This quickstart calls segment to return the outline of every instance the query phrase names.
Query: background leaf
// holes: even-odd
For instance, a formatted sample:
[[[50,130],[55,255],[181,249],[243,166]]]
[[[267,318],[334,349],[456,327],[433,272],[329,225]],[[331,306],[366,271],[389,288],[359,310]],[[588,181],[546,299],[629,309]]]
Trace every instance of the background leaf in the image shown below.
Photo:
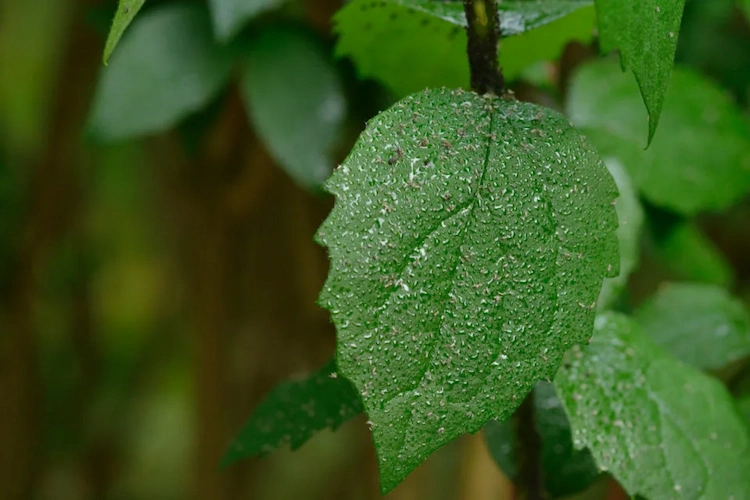
[[[567,106],[568,114],[575,125],[584,129],[603,157],[614,157],[621,161],[644,196],[653,203],[685,215],[725,209],[733,204],[750,190],[750,126],[737,107],[723,91],[697,74],[685,69],[675,69],[662,114],[662,131],[656,135],[650,148],[644,151],[640,138],[643,114],[639,102],[638,91],[630,75],[622,73],[614,61],[603,61],[585,66],[576,75],[571,85]]]
[[[106,41],[103,58],[104,63],[106,64],[123,34],[145,2],[145,0],[120,0]]]
[[[462,433],[478,431],[487,420],[507,418],[537,381],[554,375],[565,349],[588,338],[603,277],[616,275],[619,267],[616,215],[612,203],[617,194],[615,184],[600,159],[562,115],[537,105],[442,89],[422,92],[407,98],[371,120],[343,165],[334,172],[325,187],[337,197],[335,208],[318,232],[319,240],[328,246],[332,267],[320,301],[330,311],[338,332],[337,357],[342,373],[358,387],[371,422],[380,464],[382,490],[387,493],[432,452]]]
[[[231,69],[231,56],[228,51],[214,43],[206,10],[195,4],[172,3],[152,9],[138,17],[120,44],[118,52],[113,55],[110,65],[102,72],[94,101],[89,127],[98,138],[106,140],[121,139],[158,132],[167,129],[191,113],[203,107],[216,95],[227,80]]]
[[[335,361],[331,360],[317,372],[304,379],[283,383],[275,387],[259,405],[227,452],[222,460],[222,465],[226,466],[238,460],[258,455],[264,455],[280,447],[288,445],[294,450],[301,446],[317,432],[326,428],[336,429],[339,425],[363,412],[359,395],[349,381],[337,375]]]
[[[750,483],[746,480],[750,462],[750,439],[747,428],[739,417],[729,394],[719,382],[670,357],[642,332],[636,322],[622,315],[606,313],[597,318],[595,333],[591,344],[582,348],[574,347],[554,382],[569,417],[576,447],[588,447],[600,467],[613,475],[629,494],[658,499],[685,498],[750,498]]]
[[[226,41],[232,38],[245,24],[256,16],[263,12],[274,8],[282,4],[284,0],[209,0],[214,32],[219,40]]]
[[[674,283],[662,286],[653,297],[641,306],[635,313],[635,318],[646,333],[658,344],[678,358],[691,365],[704,370],[717,370],[750,354],[750,313],[741,301],[733,297],[724,289],[718,286],[703,284]]]
[[[307,188],[317,188],[328,177],[335,163],[333,152],[339,138],[346,111],[346,103],[343,89],[337,73],[320,43],[307,34],[290,28],[273,27],[260,32],[252,41],[248,51],[242,77],[242,91],[248,112],[257,131],[276,160],[296,182]]]
[[[606,53],[619,48],[622,66],[633,71],[648,113],[648,143],[653,139],[660,117],[671,74],[685,0],[646,0],[634,1],[612,0],[596,0],[596,4],[601,50]]]
[[[547,382],[540,382],[535,386],[534,393],[536,427],[542,442],[542,452],[541,456],[545,490],[554,498],[571,495],[587,488],[600,476],[599,471],[588,450],[576,450],[573,445],[570,427],[567,417],[553,385]],[[489,451],[506,475],[516,482],[517,476],[515,434],[510,420],[488,422],[483,429]]]

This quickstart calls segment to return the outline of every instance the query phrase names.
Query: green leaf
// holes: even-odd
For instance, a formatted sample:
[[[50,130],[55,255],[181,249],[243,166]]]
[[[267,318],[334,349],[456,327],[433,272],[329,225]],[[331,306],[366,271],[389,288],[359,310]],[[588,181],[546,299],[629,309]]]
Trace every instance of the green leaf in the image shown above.
[[[104,65],[106,65],[111,55],[123,34],[145,2],[145,0],[119,0],[118,6],[106,41],[103,58]]]
[[[277,162],[301,185],[308,188],[318,188],[330,173],[335,163],[333,153],[339,137],[346,111],[346,101],[339,77],[328,56],[319,42],[306,34],[290,28],[274,27],[263,30],[254,38],[248,51],[242,78],[242,91],[249,114],[256,129]]]
[[[285,0],[210,0],[209,3],[213,24],[213,28],[217,38],[222,41],[226,41],[230,39],[249,21],[258,15],[279,6]]]
[[[335,30],[339,37],[337,55],[352,57],[361,77],[377,79],[400,97],[431,87],[441,86],[456,87],[469,87],[469,70],[466,55],[466,21],[462,2],[438,2],[430,0],[352,0],[335,15]],[[591,0],[549,0],[541,2],[503,1],[499,6],[502,36],[506,37],[520,34],[555,21],[583,7],[591,5]],[[516,67],[522,66],[518,61]]]
[[[574,347],[554,382],[569,417],[576,447],[589,449],[602,470],[608,470],[629,494],[655,499],[690,498],[750,498],[750,484],[747,480],[747,472],[750,468],[750,436],[734,407],[730,395],[719,382],[670,357],[642,332],[636,322],[622,315],[607,312],[596,319],[596,330],[591,344],[582,348]]]
[[[588,450],[576,450],[573,445],[570,427],[567,417],[553,385],[547,382],[539,382],[534,388],[535,417],[536,427],[542,442],[542,451],[541,458],[545,489],[554,499],[573,494],[588,488],[599,476],[599,471]],[[490,453],[509,478],[517,481],[517,470],[515,436],[510,420],[502,421],[489,421],[483,430]]]
[[[258,406],[222,459],[222,465],[225,466],[243,458],[267,454],[282,446],[289,445],[292,450],[297,449],[317,432],[326,428],[334,428],[363,412],[359,396],[350,382],[344,378],[337,375],[335,361],[331,360],[317,372],[306,378],[283,383],[274,388]]]
[[[629,276],[637,267],[640,255],[640,238],[644,217],[643,211],[634,187],[627,172],[617,159],[605,159],[605,164],[615,180],[620,195],[615,202],[619,225],[617,232],[620,247],[620,274],[613,278],[605,278],[597,306],[599,310],[605,309],[611,305],[617,296],[621,294],[625,287]]]
[[[671,75],[685,0],[641,0],[637,1],[617,0],[595,0],[599,25],[600,45],[604,54],[619,48],[622,67],[633,71],[648,113],[648,144],[653,139],[660,117]]]
[[[190,3],[171,3],[148,11],[137,19],[123,39],[109,66],[103,69],[99,81],[89,125],[92,132],[99,138],[105,140],[123,139],[163,131],[204,106],[218,93],[229,77],[232,61],[230,52],[214,43],[206,8]]]
[[[656,245],[656,250],[661,260],[671,272],[681,279],[718,285],[728,287],[734,281],[733,268],[718,248],[693,223],[683,222],[672,228],[668,233],[657,240]]]
[[[697,74],[685,69],[675,69],[662,114],[662,127],[648,150],[644,150],[640,139],[642,115],[637,88],[630,75],[622,73],[614,61],[603,61],[583,67],[572,80],[567,106],[568,114],[575,125],[584,129],[603,157],[617,158],[627,168],[634,182],[645,197],[654,204],[687,215],[724,209],[732,205],[750,190],[750,125],[737,107],[723,91]]]
[[[750,354],[750,313],[741,301],[733,297],[724,289],[718,286],[702,284],[674,283],[662,286],[657,293],[639,308],[635,314],[635,318],[644,330],[655,342],[686,363],[704,370],[717,370]]]
[[[380,466],[382,491],[388,492],[431,453],[462,433],[478,431],[488,419],[506,419],[538,380],[553,377],[565,350],[590,336],[596,301],[604,277],[616,275],[619,268],[616,214],[612,203],[617,195],[615,184],[600,159],[562,115],[543,107],[456,90],[436,89],[414,94],[372,119],[345,162],[333,174],[325,186],[337,198],[334,210],[318,232],[318,239],[330,249],[331,269],[320,303],[330,310],[338,332],[337,357],[342,373],[358,387],[371,422]]]

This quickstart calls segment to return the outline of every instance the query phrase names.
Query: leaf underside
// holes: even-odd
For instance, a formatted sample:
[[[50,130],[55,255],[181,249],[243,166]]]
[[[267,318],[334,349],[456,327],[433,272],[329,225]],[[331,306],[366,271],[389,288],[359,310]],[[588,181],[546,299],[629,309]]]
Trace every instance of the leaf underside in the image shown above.
[[[145,0],[120,0],[106,42],[102,61],[106,64],[123,34],[145,2]]]
[[[328,246],[332,267],[319,301],[330,310],[338,333],[337,359],[342,372],[358,388],[371,421],[381,472],[381,489],[389,491],[434,450],[461,434],[478,431],[487,420],[507,418],[538,380],[552,378],[569,346],[588,340],[603,277],[617,275],[619,265],[616,215],[612,202],[617,196],[616,185],[599,158],[562,115],[540,106],[439,88],[410,96],[372,120],[341,167],[334,172],[325,187],[337,197],[335,208],[319,230],[318,240]]]
[[[746,479],[750,466],[750,438],[729,394],[719,382],[672,358],[650,340],[634,321],[622,315],[607,313],[598,317],[593,342],[584,348],[574,347],[555,379],[555,385],[569,417],[576,447],[589,449],[600,467],[613,475],[629,494],[656,499],[704,498],[750,499],[750,482]]]

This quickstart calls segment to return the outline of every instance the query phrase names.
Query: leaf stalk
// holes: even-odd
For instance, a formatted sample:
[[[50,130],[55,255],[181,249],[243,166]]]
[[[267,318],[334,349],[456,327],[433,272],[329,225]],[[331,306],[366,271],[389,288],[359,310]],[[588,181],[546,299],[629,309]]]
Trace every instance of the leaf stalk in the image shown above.
[[[480,94],[492,93],[499,96],[503,95],[505,84],[498,60],[498,47],[501,35],[498,9],[496,0],[464,0],[465,12],[468,24],[467,29],[467,52],[471,76],[471,89]]]

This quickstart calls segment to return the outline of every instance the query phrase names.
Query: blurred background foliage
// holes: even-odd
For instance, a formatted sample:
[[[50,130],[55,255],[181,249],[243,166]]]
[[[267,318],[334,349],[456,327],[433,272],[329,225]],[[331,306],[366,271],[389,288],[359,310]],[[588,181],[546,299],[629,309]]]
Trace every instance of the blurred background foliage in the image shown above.
[[[292,63],[288,70],[294,90],[283,90],[275,80],[245,84],[237,67],[190,114],[153,129],[146,138],[104,141],[90,118],[100,76],[104,41],[116,7],[114,0],[0,0],[0,391],[0,498],[69,499],[379,498],[374,453],[363,417],[353,420],[334,433],[323,432],[295,453],[284,451],[219,471],[217,463],[253,408],[277,382],[318,369],[333,353],[334,331],[315,301],[328,270],[324,251],[313,243],[312,236],[333,202],[315,190],[284,151],[305,145],[274,144],[275,136],[309,131],[327,152],[304,151],[325,170],[341,161],[368,118],[395,98],[373,81],[360,81],[350,61],[335,58],[331,16],[343,3],[339,0],[269,1],[251,22],[236,26],[215,20],[214,27],[224,40],[234,31],[271,38],[292,30],[297,41],[317,54]],[[646,205],[652,229],[643,244],[641,269],[630,279],[630,302],[635,306],[665,278],[682,278],[730,285],[747,302],[750,293],[750,203],[746,200],[726,213],[685,221],[671,213]],[[747,112],[750,95],[750,28],[745,3],[728,0],[688,0],[678,50],[678,63],[696,68],[722,86]],[[509,499],[510,487],[478,436],[466,436],[436,453],[388,497],[394,499]],[[558,63],[545,63],[521,74],[512,86],[519,97],[556,106],[574,67],[596,55],[595,40],[568,44]],[[262,108],[268,96],[280,91],[292,97],[317,90],[305,85],[305,77],[317,71],[322,81],[335,81],[342,100],[328,108],[340,127],[335,135],[319,130],[314,113],[293,102],[275,123]],[[228,42],[238,58],[258,62],[271,56],[243,43]],[[165,5],[187,0],[148,0],[140,16]],[[535,33],[533,43],[544,47],[544,33]],[[316,65],[295,74],[312,57]],[[521,37],[508,46],[523,46]]]

